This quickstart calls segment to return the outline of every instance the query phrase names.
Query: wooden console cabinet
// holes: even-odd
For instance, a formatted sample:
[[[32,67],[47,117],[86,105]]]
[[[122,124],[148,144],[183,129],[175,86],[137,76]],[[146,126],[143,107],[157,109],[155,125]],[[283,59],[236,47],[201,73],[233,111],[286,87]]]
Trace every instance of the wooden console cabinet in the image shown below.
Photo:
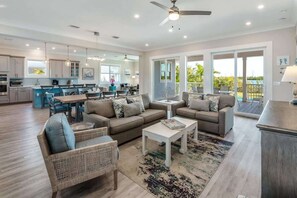
[[[261,130],[261,161],[262,193],[261,197],[264,198],[283,198],[281,197],[292,198],[297,197],[297,106],[292,105],[287,102],[269,101],[264,110],[256,126]]]

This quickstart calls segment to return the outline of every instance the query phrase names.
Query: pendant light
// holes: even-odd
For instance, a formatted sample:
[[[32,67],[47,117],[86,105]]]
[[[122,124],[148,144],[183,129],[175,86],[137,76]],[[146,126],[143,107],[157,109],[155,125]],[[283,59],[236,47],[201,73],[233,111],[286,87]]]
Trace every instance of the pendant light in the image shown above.
[[[44,61],[46,65],[48,61],[47,54],[47,44],[45,41],[44,55],[45,56]]]
[[[85,66],[89,66],[88,61],[88,48],[86,48],[86,53]]]
[[[71,62],[70,64],[69,53],[69,45],[67,45],[67,52],[68,56],[66,61],[65,64],[66,66],[70,66]]]
[[[127,62],[128,60],[127,55],[125,55],[124,61]]]

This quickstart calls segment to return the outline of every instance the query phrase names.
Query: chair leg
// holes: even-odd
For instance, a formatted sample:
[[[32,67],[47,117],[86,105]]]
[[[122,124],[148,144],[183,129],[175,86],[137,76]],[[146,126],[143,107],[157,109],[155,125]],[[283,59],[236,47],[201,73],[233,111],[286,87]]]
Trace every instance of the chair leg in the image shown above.
[[[117,190],[118,176],[118,171],[116,170],[114,170],[114,190]]]
[[[56,198],[57,194],[57,192],[52,192],[52,198]]]

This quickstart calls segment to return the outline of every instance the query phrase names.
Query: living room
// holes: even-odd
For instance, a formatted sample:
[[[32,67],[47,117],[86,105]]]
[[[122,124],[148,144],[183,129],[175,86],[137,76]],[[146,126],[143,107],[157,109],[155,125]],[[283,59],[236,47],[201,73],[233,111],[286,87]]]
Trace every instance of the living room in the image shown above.
[[[297,127],[293,119],[296,114],[296,74],[297,0],[287,0],[280,2],[267,0],[243,2],[233,0],[227,4],[219,1],[164,0],[158,1],[86,1],[76,0],[71,3],[63,1],[39,1],[33,0],[22,2],[2,0],[0,4],[0,116],[0,197],[224,197],[296,197],[296,180],[290,176],[296,173],[294,169]]]

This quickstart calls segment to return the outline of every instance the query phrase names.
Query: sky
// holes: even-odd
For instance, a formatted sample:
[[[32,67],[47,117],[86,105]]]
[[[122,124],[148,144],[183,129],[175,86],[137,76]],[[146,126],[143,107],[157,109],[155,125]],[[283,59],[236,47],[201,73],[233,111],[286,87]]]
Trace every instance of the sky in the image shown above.
[[[247,60],[247,75],[248,77],[253,76],[263,76],[264,70],[263,72],[264,66],[264,61],[263,56],[259,56],[261,57],[248,57]],[[220,74],[216,76],[234,76],[234,59],[222,59],[220,60],[214,60],[214,70],[220,72]],[[238,58],[237,61],[237,71],[238,77],[242,77],[243,73],[243,63],[242,58]],[[196,62],[188,62],[188,66],[193,67],[198,63],[203,65],[203,61],[198,61]]]

